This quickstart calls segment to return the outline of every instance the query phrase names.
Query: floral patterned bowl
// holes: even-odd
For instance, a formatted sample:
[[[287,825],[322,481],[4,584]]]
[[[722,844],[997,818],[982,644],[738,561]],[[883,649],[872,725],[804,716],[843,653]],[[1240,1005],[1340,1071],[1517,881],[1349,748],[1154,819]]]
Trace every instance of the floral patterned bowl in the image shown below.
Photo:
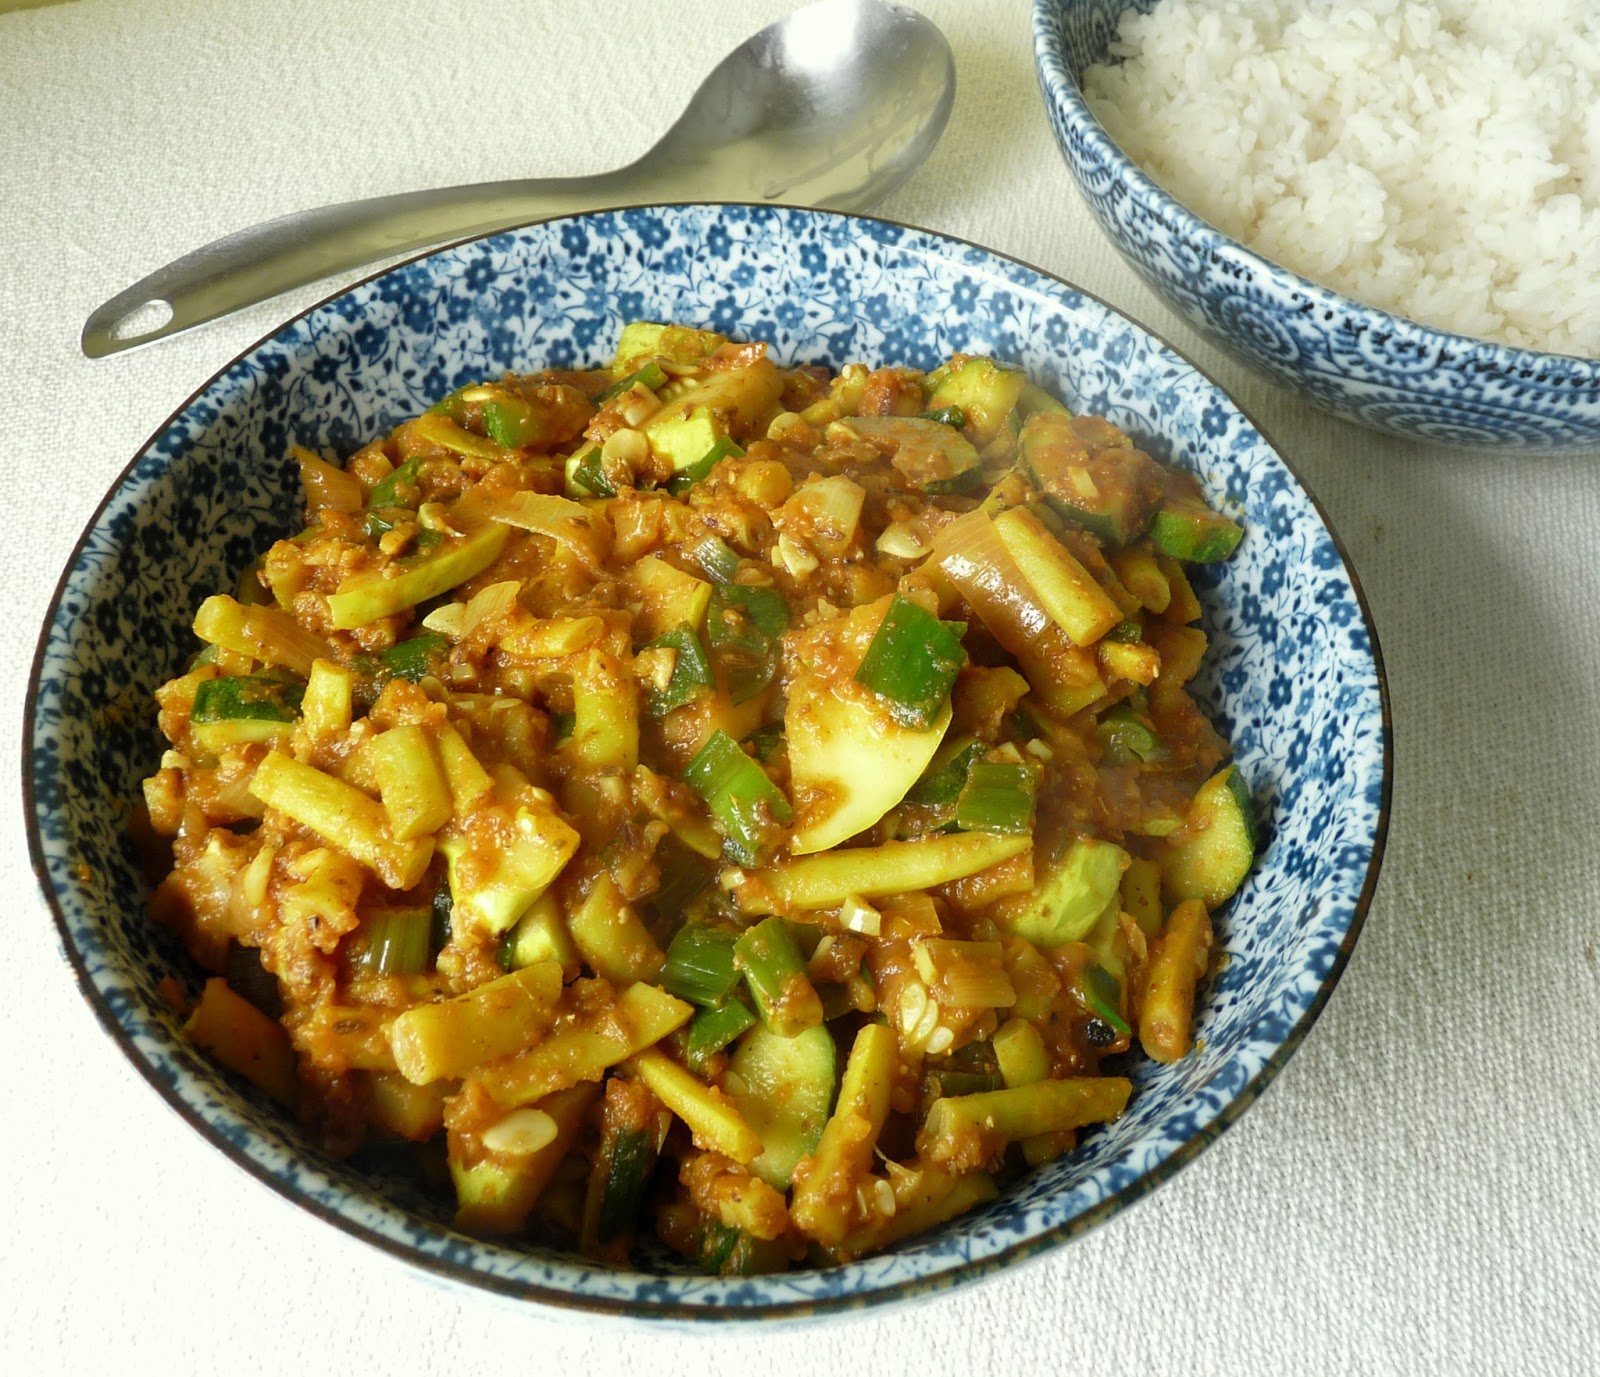
[[[1218,388],[1173,351],[1078,289],[981,248],[882,221],[771,207],[690,206],[623,210],[549,222],[454,247],[397,267],[309,311],[223,369],[160,428],[107,495],[67,565],[40,640],[27,710],[25,784],[34,864],[88,1003],[140,1072],[192,1127],[261,1181],[324,1220],[435,1275],[504,1295],[599,1312],[681,1319],[806,1315],[850,1309],[953,1286],[1047,1249],[1101,1221],[1187,1164],[1256,1098],[1308,1031],[1348,959],[1375,884],[1388,816],[1390,727],[1377,645],[1355,578],[1318,508],[1271,446]],[[1219,918],[1220,965],[1203,992],[1198,1053],[1170,1068],[1128,1058],[1137,1089],[1127,1116],[982,1208],[881,1258],[783,1276],[725,1279],[691,1274],[668,1256],[644,1255],[633,1270],[604,1270],[559,1252],[479,1241],[453,1231],[449,1205],[319,1154],[278,1109],[206,1061],[181,1036],[157,986],[169,974],[193,987],[197,973],[145,911],[146,885],[126,821],[161,748],[149,695],[192,651],[191,610],[298,522],[292,442],[347,452],[461,384],[508,369],[600,363],[625,320],[679,319],[770,342],[787,361],[866,359],[928,367],[957,349],[1015,360],[1080,411],[1104,412],[1160,458],[1189,467],[1248,531],[1235,557],[1199,583],[1213,648],[1199,690],[1253,787],[1262,817],[1262,849],[1254,874]]]
[[[1424,326],[1345,297],[1254,253],[1192,213],[1154,182],[1113,141],[1086,104],[1078,83],[1085,69],[1106,57],[1122,12],[1131,7],[1148,14],[1159,0],[1034,0],[1033,25],[1037,70],[1050,122],[1063,159],[1103,230],[1134,270],[1178,313],[1246,364],[1328,412],[1403,438],[1479,448],[1549,452],[1600,447],[1600,361],[1503,346]]]

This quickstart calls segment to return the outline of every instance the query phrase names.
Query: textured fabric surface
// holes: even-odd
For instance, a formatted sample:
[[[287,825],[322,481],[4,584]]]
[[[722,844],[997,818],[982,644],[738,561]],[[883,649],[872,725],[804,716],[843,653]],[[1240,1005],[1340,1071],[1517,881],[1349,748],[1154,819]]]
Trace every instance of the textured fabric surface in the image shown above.
[[[0,15],[0,476],[27,504],[2,545],[13,633],[0,650],[7,753],[0,789],[0,891],[12,897],[0,1037],[9,1069],[0,1158],[10,1193],[0,1237],[0,1362],[11,1372],[483,1372],[514,1363],[551,1371],[778,1372],[1212,1373],[1589,1371],[1600,1341],[1600,1109],[1600,770],[1600,576],[1591,552],[1600,522],[1600,456],[1508,461],[1391,443],[1326,418],[1238,369],[1165,312],[1097,235],[1054,153],[1033,76],[1026,4],[923,0],[956,49],[962,89],[944,142],[881,213],[981,242],[1083,284],[1179,345],[1240,398],[1323,501],[1365,584],[1388,663],[1398,762],[1388,858],[1363,939],[1319,1026],[1264,1099],[1178,1179],[1080,1241],[1009,1276],[905,1310],[797,1329],[618,1331],[444,1290],[293,1209],[246,1178],[165,1110],[101,1033],[75,988],[27,866],[16,772],[25,679],[35,636],[61,565],[100,494],[150,432],[220,364],[329,288],[310,288],[152,348],[91,364],[76,346],[88,310],[147,271],[222,233],[301,207],[423,185],[602,169],[641,153],[717,57],[788,4],[662,7],[497,2],[81,0]]]

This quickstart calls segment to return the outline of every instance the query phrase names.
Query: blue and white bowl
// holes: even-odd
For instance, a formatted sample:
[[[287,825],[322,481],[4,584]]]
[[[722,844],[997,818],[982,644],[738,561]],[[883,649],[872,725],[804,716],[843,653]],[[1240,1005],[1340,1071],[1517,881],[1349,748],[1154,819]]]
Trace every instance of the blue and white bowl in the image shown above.
[[[681,1319],[812,1315],[867,1306],[967,1282],[1065,1241],[1137,1199],[1195,1157],[1258,1096],[1310,1028],[1347,961],[1374,889],[1387,825],[1391,731],[1377,643],[1355,577],[1318,507],[1270,445],[1217,386],[1161,342],[1071,285],[978,247],[890,223],[826,213],[744,206],[685,206],[605,212],[541,224],[441,251],[391,270],[305,313],[221,371],[160,428],[107,495],[69,561],[40,639],[27,709],[25,784],[33,861],[86,999],[141,1074],[191,1125],[255,1177],[326,1221],[439,1276],[509,1296],[599,1312]],[[773,342],[785,361],[863,360],[929,367],[955,350],[1015,360],[1079,411],[1105,413],[1159,458],[1189,468],[1248,531],[1235,557],[1198,581],[1213,646],[1199,689],[1259,800],[1263,844],[1256,870],[1218,922],[1222,965],[1203,991],[1198,1053],[1171,1068],[1129,1058],[1137,1088],[1128,1115],[986,1206],[888,1255],[837,1268],[750,1279],[706,1278],[653,1254],[635,1272],[598,1269],[560,1252],[478,1241],[453,1231],[449,1206],[320,1154],[278,1109],[186,1044],[157,988],[168,973],[193,987],[197,974],[145,910],[146,882],[126,825],[130,807],[161,751],[150,694],[192,652],[191,610],[299,522],[291,442],[347,452],[461,384],[508,370],[601,363],[625,320],[672,319]]]
[[[1078,83],[1085,69],[1106,58],[1122,12],[1131,7],[1148,14],[1160,0],[1034,0],[1033,25],[1036,65],[1048,115],[1061,155],[1101,227],[1129,264],[1174,310],[1246,364],[1337,416],[1404,438],[1489,449],[1546,452],[1600,447],[1600,361],[1510,347],[1430,328],[1327,289],[1251,251],[1184,207],[1122,151],[1088,107]]]

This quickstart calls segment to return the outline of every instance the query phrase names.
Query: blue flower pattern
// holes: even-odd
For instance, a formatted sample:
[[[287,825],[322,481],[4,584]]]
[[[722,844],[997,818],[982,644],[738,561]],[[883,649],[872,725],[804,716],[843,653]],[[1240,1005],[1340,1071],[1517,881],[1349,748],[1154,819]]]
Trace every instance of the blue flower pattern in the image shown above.
[[[273,1188],[351,1233],[442,1277],[513,1296],[584,1309],[679,1319],[802,1315],[874,1304],[971,1280],[1073,1237],[1160,1183],[1204,1148],[1253,1100],[1311,1026],[1347,958],[1372,895],[1387,821],[1390,749],[1386,692],[1361,594],[1315,503],[1234,403],[1176,353],[1077,288],[965,243],[883,222],[769,207],[686,206],[602,213],[496,235],[402,265],[301,316],[207,384],[134,461],[102,504],[67,568],[42,635],[30,693],[25,773],[33,856],[85,995],[133,1063],[190,1124]],[[1265,815],[1257,871],[1217,922],[1224,962],[1203,994],[1197,1053],[1173,1068],[1127,1058],[1137,1089],[1127,1115],[981,1209],[885,1256],[828,1269],[749,1279],[700,1277],[664,1253],[645,1252],[630,1271],[600,1269],[552,1249],[508,1247],[455,1234],[447,1206],[397,1178],[366,1176],[309,1148],[289,1118],[199,1056],[178,1033],[156,984],[168,972],[194,977],[172,937],[147,919],[141,866],[125,830],[126,809],[161,752],[151,693],[192,651],[191,610],[299,521],[288,439],[348,451],[465,382],[507,369],[600,364],[626,318],[718,323],[770,341],[785,362],[868,360],[926,367],[954,351],[997,354],[1019,364],[1078,411],[1106,413],[1155,454],[1189,468],[1248,531],[1234,559],[1196,580],[1213,646],[1195,689],[1231,741]],[[731,287],[748,266],[760,288]]]

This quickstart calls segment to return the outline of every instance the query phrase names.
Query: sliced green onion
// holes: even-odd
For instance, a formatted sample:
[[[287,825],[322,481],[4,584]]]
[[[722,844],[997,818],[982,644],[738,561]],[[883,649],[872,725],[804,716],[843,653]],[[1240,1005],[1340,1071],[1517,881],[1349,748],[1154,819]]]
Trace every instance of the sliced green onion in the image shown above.
[[[527,400],[514,394],[507,393],[483,404],[482,415],[484,429],[488,437],[504,448],[522,448],[540,437],[543,430],[543,417]]]
[[[449,944],[452,938],[453,898],[447,874],[441,874],[433,897],[430,913],[430,959],[436,959],[440,951]]]
[[[586,452],[573,473],[573,482],[593,496],[604,498],[611,498],[617,496],[617,490],[602,468],[602,453],[599,446],[593,446]]]
[[[636,385],[642,385],[653,392],[666,384],[666,374],[657,361],[653,360],[608,386],[594,398],[594,403],[597,408]]]
[[[704,1218],[699,1244],[698,1263],[707,1274],[718,1275],[733,1255],[743,1236],[737,1227],[725,1225],[718,1219],[708,1216]]]
[[[940,712],[967,657],[960,641],[966,630],[966,623],[944,622],[909,599],[896,594],[854,678],[890,701],[892,714],[900,723],[913,728],[927,728]]]
[[[428,408],[428,413],[444,415],[455,421],[459,422],[466,413],[465,394],[478,385],[470,384],[451,393]]]
[[[411,559],[426,555],[442,544],[444,537],[442,533],[436,530],[422,529],[417,532],[412,541],[410,547],[404,558]]]
[[[1169,753],[1150,723],[1125,704],[1119,704],[1103,713],[1095,733],[1102,744],[1105,762],[1115,765],[1128,764],[1135,760],[1151,763],[1165,758]]]
[[[943,1063],[947,1068],[964,1072],[1000,1075],[998,1058],[991,1039],[981,1038],[964,1045],[946,1056]]]
[[[718,462],[727,457],[742,457],[746,451],[730,438],[725,436],[718,439],[703,457],[670,478],[667,484],[668,492],[675,496],[680,496],[696,483],[708,477]]]
[[[1098,965],[1090,965],[1083,970],[1077,989],[1078,998],[1095,1016],[1112,1028],[1117,1035],[1124,1037],[1131,1036],[1131,1027],[1119,1014],[1120,988],[1115,976]]]
[[[656,1155],[652,1133],[639,1129],[620,1129],[603,1146],[606,1159],[606,1178],[599,1206],[596,1236],[599,1243],[608,1243],[631,1230],[636,1224]]]
[[[661,876],[660,885],[652,900],[656,913],[666,918],[679,919],[687,910],[691,902],[710,884],[712,876],[705,859],[669,835],[657,848],[656,857]]]
[[[967,1071],[949,1068],[925,1066],[922,1087],[924,1105],[938,1098],[988,1092],[1004,1088],[1004,1081],[998,1072]]]
[[[928,768],[908,793],[907,799],[916,804],[938,806],[954,804],[966,783],[971,766],[985,753],[985,745],[974,737],[962,735],[946,741],[935,755]]]
[[[401,524],[414,519],[414,513],[410,508],[390,507],[368,510],[364,519],[364,531],[368,538],[376,541]]]
[[[421,496],[418,481],[421,460],[417,456],[405,461],[375,485],[369,496],[367,504],[369,511],[385,507],[414,507]]]
[[[716,686],[710,663],[699,637],[692,626],[686,622],[648,643],[645,649],[671,649],[674,653],[673,670],[666,689],[649,688],[646,695],[647,712],[654,717],[659,717],[692,701]]]
[[[429,632],[398,643],[381,652],[380,660],[390,674],[415,682],[430,674],[437,675],[442,667],[441,661],[448,655],[448,642],[442,634]]]
[[[722,584],[713,589],[706,616],[707,633],[714,651],[735,651],[753,658],[764,657],[772,653],[776,642],[789,627],[789,609],[783,595],[775,588]]]
[[[720,729],[710,737],[685,770],[683,778],[700,795],[719,824],[728,854],[742,865],[759,865],[763,850],[775,840],[775,833],[792,820],[792,810],[786,798],[755,760],[743,752],[738,743]]]
[[[721,584],[714,588],[706,616],[707,633],[714,652],[726,670],[730,695],[735,704],[743,703],[761,692],[772,682],[778,663],[778,641],[789,624],[789,610],[783,595],[773,588]]]
[[[805,962],[789,922],[777,916],[767,918],[743,932],[733,950],[763,1023],[780,1036],[791,1037],[824,1021],[821,1000],[806,973]]]
[[[1035,772],[1025,764],[1010,764],[980,760],[972,764],[965,784],[956,802],[954,820],[961,830],[1021,834],[1032,831],[1036,785]]]
[[[274,1020],[279,1019],[283,1012],[281,993],[276,977],[263,966],[258,948],[244,946],[234,940],[229,942],[226,960],[226,981],[231,989]]]
[[[367,974],[381,976],[408,976],[423,973],[430,963],[433,911],[430,907],[385,909],[372,913],[366,921],[367,946],[360,963]]]
[[[921,413],[920,419],[931,420],[961,430],[967,422],[964,410],[958,404],[945,407]]]
[[[197,723],[232,721],[291,722],[297,717],[305,689],[304,683],[268,674],[214,678],[202,681],[197,688],[191,713],[191,721]]]
[[[739,982],[740,974],[734,963],[734,950],[739,933],[702,923],[690,923],[680,928],[667,949],[666,962],[656,982],[662,989],[675,996],[701,1006],[713,1006],[722,1003]]]
[[[708,535],[695,546],[691,553],[707,574],[715,583],[724,584],[730,583],[738,569],[739,556],[724,540],[714,535]]]
[[[699,1010],[688,1024],[685,1057],[687,1068],[698,1074],[705,1074],[709,1067],[710,1059],[755,1024],[758,1020],[745,1004],[732,999],[718,1006]]]
[[[771,723],[756,729],[744,738],[743,744],[750,746],[758,760],[764,764],[769,762],[783,740],[783,723]]]
[[[764,691],[772,682],[776,674],[776,656],[763,663],[730,666],[727,675],[730,700],[735,705],[742,704]]]

